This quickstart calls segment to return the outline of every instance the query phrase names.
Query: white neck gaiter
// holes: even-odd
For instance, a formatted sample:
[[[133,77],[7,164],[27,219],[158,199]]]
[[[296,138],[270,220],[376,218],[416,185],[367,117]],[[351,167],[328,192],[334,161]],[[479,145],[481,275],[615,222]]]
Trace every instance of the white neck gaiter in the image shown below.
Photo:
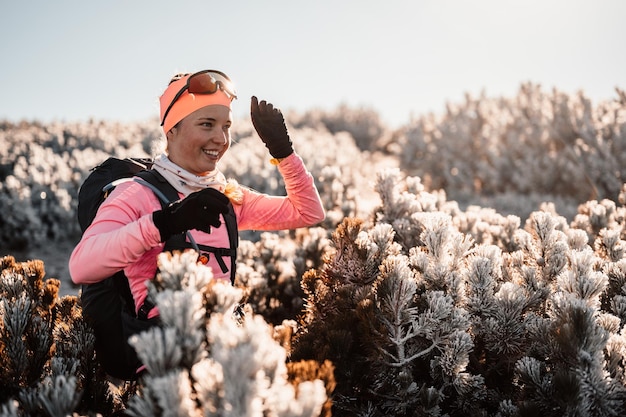
[[[227,182],[225,176],[217,169],[211,171],[208,175],[202,176],[198,176],[189,172],[172,162],[164,153],[155,158],[153,165],[153,169],[160,173],[175,189],[186,196],[194,192],[207,188],[215,188],[224,194]]]

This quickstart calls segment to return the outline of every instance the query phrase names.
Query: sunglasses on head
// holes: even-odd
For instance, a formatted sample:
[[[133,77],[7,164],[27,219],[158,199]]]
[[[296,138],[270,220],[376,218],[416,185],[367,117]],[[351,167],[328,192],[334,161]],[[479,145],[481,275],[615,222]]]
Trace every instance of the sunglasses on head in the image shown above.
[[[179,90],[170,103],[163,116],[161,122],[161,126],[163,126],[167,116],[173,105],[186,90],[190,94],[213,94],[220,90],[224,92],[231,100],[231,101],[237,98],[233,84],[226,74],[216,70],[204,70],[195,73],[189,76],[185,85]]]

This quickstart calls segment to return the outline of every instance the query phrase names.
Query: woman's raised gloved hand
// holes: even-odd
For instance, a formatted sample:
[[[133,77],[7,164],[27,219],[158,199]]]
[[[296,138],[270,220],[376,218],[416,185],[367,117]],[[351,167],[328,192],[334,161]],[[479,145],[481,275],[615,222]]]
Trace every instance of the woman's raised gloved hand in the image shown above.
[[[251,116],[252,122],[259,136],[264,143],[272,157],[277,158],[284,158],[293,153],[293,147],[281,111],[263,99],[260,103],[254,95],[251,100]]]
[[[164,209],[153,212],[153,222],[160,232],[161,238],[161,242],[165,242],[173,235],[181,233],[191,229],[196,229],[201,231],[210,232],[210,226],[217,227],[221,226],[220,215],[228,213],[228,206],[229,200],[224,194],[212,188],[208,188],[203,190],[192,193],[183,199],[173,203]]]

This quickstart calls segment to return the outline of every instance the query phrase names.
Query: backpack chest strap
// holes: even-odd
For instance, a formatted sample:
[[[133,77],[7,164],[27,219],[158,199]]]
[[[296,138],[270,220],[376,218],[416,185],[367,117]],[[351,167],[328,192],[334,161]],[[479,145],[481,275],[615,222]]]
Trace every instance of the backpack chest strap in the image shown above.
[[[202,262],[202,256],[207,256],[207,254],[213,254],[222,272],[223,273],[227,273],[229,269],[223,257],[231,257],[233,260],[237,255],[237,250],[234,248],[223,248],[199,244],[193,244],[185,239],[185,234],[180,234],[171,237],[166,243],[163,251],[166,252],[181,251],[192,248],[198,251],[200,256],[200,261],[205,264],[208,259],[204,262]]]
[[[212,253],[221,269],[222,273],[228,272],[229,270],[223,258],[225,256],[231,257],[231,259],[237,255],[236,250],[229,248],[218,248],[210,246],[198,245],[201,249],[200,256],[206,256],[206,252]]]

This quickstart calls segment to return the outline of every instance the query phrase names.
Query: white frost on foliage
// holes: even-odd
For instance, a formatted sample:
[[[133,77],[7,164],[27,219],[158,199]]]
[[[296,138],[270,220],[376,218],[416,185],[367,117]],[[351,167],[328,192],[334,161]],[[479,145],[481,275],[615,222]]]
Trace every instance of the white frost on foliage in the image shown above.
[[[145,379],[144,396],[131,402],[131,409],[137,412],[141,409],[155,404],[172,415],[208,415],[261,417],[266,416],[286,417],[317,416],[326,400],[325,386],[321,380],[300,383],[296,389],[288,380],[285,349],[272,338],[272,329],[261,316],[248,313],[242,321],[232,313],[242,298],[242,290],[231,286],[228,282],[217,281],[211,284],[212,276],[209,268],[196,263],[196,254],[190,251],[171,255],[163,254],[159,256],[160,276],[158,285],[149,284],[150,291],[154,291],[163,324],[162,328],[154,328],[130,338],[149,373]],[[207,320],[202,292],[210,291],[215,303]],[[159,285],[165,289],[157,291]]]
[[[147,377],[146,384],[150,385],[152,393],[152,398],[156,400],[159,406],[163,411],[163,416],[180,417],[187,416],[198,417],[202,416],[196,407],[192,390],[189,376],[186,370],[171,371],[162,376],[156,377]]]
[[[138,356],[150,374],[157,376],[163,375],[179,365],[183,355],[181,347],[177,342],[176,332],[176,328],[167,328],[153,327],[153,328],[130,337],[129,342],[136,351]]]
[[[223,377],[223,398],[228,415],[237,416],[261,416],[265,415],[282,416],[318,416],[326,397],[324,385],[320,380],[310,383],[301,383],[298,388],[298,395],[287,379],[286,352],[271,336],[271,329],[260,315],[247,316],[240,326],[230,315],[214,315],[208,324],[208,337],[211,348],[211,355],[216,364],[221,366]]]

